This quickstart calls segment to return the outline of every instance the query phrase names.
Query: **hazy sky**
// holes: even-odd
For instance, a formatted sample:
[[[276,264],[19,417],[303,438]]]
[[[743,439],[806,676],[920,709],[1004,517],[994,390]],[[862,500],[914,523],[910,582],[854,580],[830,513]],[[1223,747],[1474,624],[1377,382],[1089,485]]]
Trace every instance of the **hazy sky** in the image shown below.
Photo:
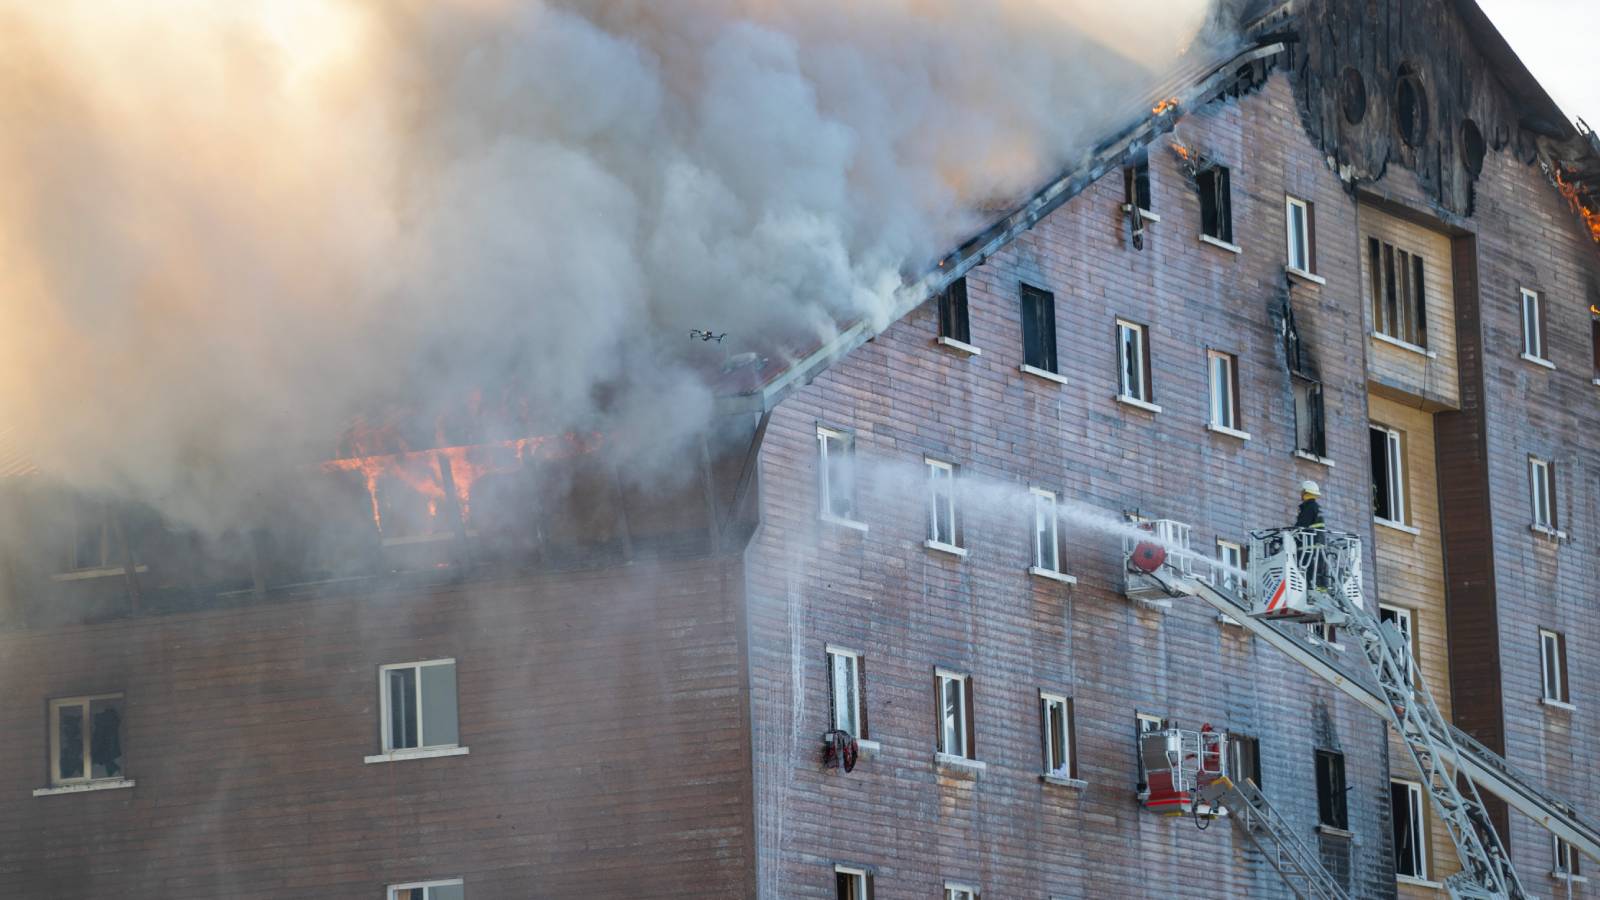
[[[1595,36],[1600,33],[1600,0],[1478,0],[1481,5],[1530,70],[1570,118],[1581,117],[1600,128],[1600,79],[1597,75],[1593,51]]]

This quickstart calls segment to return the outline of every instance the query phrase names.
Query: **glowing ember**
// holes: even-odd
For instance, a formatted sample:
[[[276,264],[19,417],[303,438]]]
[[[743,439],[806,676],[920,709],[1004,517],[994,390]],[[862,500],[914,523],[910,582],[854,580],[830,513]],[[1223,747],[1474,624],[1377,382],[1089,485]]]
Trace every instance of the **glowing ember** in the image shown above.
[[[1172,97],[1158,102],[1152,109],[1153,114],[1159,116],[1177,108],[1180,102],[1177,97]]]
[[[1550,167],[1552,181],[1562,196],[1567,199],[1573,210],[1580,215],[1589,231],[1592,239],[1600,244],[1600,212],[1589,206],[1585,201],[1579,184],[1568,181],[1565,177],[1561,166],[1557,164]]]
[[[1208,164],[1202,155],[1175,137],[1170,140],[1169,145],[1192,179]]]

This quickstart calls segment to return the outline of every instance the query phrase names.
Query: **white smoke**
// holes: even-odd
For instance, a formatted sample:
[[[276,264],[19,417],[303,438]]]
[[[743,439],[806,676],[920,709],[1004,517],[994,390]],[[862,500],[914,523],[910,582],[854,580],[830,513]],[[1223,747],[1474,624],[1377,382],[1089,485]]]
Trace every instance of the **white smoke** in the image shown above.
[[[708,425],[714,391],[706,382],[726,354],[808,349],[849,319],[882,323],[898,290],[983,221],[982,209],[1019,197],[1133,115],[1203,31],[1209,0],[1119,5],[1087,0],[579,0],[286,0],[0,1],[0,272],[0,409],[41,466],[78,483],[124,490],[193,518],[269,486],[282,468],[333,456],[350,417],[387,406],[430,409],[465,405],[520,410],[504,428],[590,429],[648,435],[659,452]],[[724,345],[689,343],[692,327],[730,334]]]

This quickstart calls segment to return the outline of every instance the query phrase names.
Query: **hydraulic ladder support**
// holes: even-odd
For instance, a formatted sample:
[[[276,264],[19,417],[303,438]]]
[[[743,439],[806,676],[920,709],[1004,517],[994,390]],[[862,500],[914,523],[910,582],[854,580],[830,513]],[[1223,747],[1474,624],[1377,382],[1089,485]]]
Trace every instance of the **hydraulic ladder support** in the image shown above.
[[[1236,783],[1226,776],[1220,776],[1197,792],[1197,802],[1226,809],[1234,827],[1254,845],[1299,900],[1348,900],[1349,895],[1323,867],[1316,853],[1296,835],[1294,827],[1275,810],[1256,786],[1248,779]]]

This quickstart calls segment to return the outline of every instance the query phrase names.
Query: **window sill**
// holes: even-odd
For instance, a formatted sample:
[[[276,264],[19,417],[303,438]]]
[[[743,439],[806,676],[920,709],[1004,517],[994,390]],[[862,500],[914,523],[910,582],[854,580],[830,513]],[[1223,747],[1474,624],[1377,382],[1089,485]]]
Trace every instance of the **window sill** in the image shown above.
[[[1052,382],[1062,385],[1066,385],[1070,383],[1065,376],[1029,365],[1024,364],[1019,367],[1021,372]]]
[[[1325,824],[1318,824],[1315,830],[1320,834],[1341,838],[1349,840],[1353,840],[1356,835],[1352,831]]]
[[[1160,216],[1146,209],[1140,208],[1139,215],[1142,220],[1146,221],[1159,223],[1162,220]],[[1131,213],[1133,210],[1133,205],[1129,203],[1124,203],[1122,207],[1123,213]]]
[[[1530,524],[1530,530],[1534,533],[1556,541],[1563,541],[1567,540],[1567,534],[1563,531],[1551,528],[1547,526],[1536,524]]]
[[[973,778],[979,777],[986,769],[986,764],[981,761],[942,752],[936,752],[934,760],[935,769],[941,771]]]
[[[1420,528],[1391,520],[1375,517],[1373,522],[1380,526],[1405,533],[1415,536],[1420,534]]]
[[[1532,355],[1525,352],[1520,354],[1520,359],[1551,370],[1556,370],[1555,364],[1550,360]]]
[[[1371,338],[1380,342],[1432,359],[1437,359],[1437,352],[1415,344],[1374,331],[1369,334]]]
[[[1587,876],[1577,875],[1572,875],[1566,872],[1557,870],[1554,870],[1549,873],[1549,877],[1558,881],[1569,882],[1576,884],[1584,884],[1588,882]]]
[[[980,356],[982,352],[980,348],[958,340],[945,336],[939,336],[936,340],[936,344],[950,349],[967,356]]]
[[[1033,576],[1056,581],[1067,584],[1077,584],[1077,579],[1073,576],[1057,571],[1045,569],[1037,566],[1033,566],[1028,569],[1028,573]]]
[[[1593,378],[1593,384],[1600,387],[1600,377]]]
[[[1212,432],[1234,438],[1243,441],[1251,441],[1251,436],[1249,433],[1225,426],[1220,425],[1213,423],[1207,423],[1207,429]]]
[[[858,521],[825,514],[820,517],[823,522],[844,528],[865,533],[870,529],[867,524]]]
[[[1227,626],[1243,629],[1244,627],[1242,622],[1226,614],[1220,614],[1216,617],[1216,621],[1220,624]]]
[[[1567,712],[1576,712],[1576,706],[1570,702],[1558,700],[1550,698],[1541,698],[1540,704],[1546,707]]]
[[[1296,267],[1290,266],[1286,266],[1285,271],[1288,275],[1303,281],[1320,286],[1325,286],[1327,282],[1326,278]]]
[[[865,739],[857,739],[858,756],[860,760],[870,760],[881,755],[881,745],[879,742]]]
[[[468,755],[470,748],[462,746],[450,746],[397,750],[383,754],[364,757],[364,763],[369,764],[393,762],[418,759]]]
[[[1200,242],[1211,245],[1235,254],[1242,254],[1242,247],[1237,245],[1206,234],[1201,233],[1199,237]]]
[[[125,567],[121,565],[89,568],[53,574],[50,578],[54,581],[61,582],[96,579],[121,576],[125,574]],[[148,571],[148,566],[140,564],[134,567],[134,573],[144,573]]]
[[[944,543],[929,539],[924,542],[924,546],[930,550],[954,556],[960,558],[965,558],[968,554],[968,549]]]
[[[1440,890],[1444,889],[1443,883],[1413,876],[1400,875],[1396,875],[1396,883]]]
[[[1151,402],[1123,394],[1117,394],[1115,400],[1119,403],[1128,406],[1130,406],[1154,413],[1158,413],[1162,412],[1162,407]]]
[[[136,787],[136,781],[132,779],[120,778],[113,779],[102,779],[62,785],[58,786],[32,790],[32,796],[39,797],[81,793],[105,790],[131,788]]]
[[[1088,784],[1085,780],[1050,774],[1040,774],[1040,780],[1044,783],[1072,789],[1080,792],[1086,790]]]
[[[1300,459],[1316,463],[1331,468],[1335,467],[1334,461],[1328,458],[1319,456],[1302,450],[1296,450],[1294,455]]]

